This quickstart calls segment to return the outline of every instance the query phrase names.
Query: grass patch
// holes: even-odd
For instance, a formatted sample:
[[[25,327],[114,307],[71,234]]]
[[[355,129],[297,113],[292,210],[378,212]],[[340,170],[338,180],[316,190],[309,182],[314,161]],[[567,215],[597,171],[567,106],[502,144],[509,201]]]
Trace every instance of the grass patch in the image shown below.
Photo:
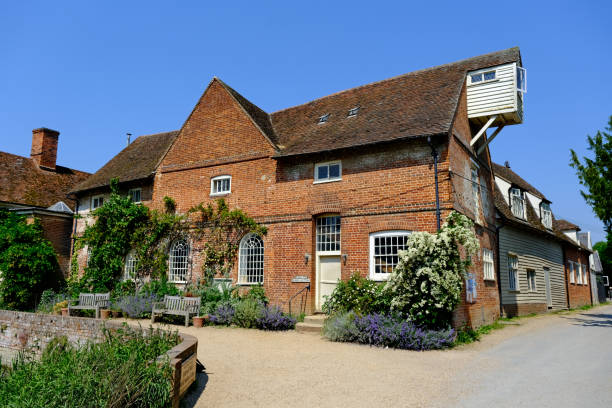
[[[522,319],[527,318],[538,316],[538,314],[536,313],[530,313],[530,314],[518,316],[510,317],[503,317],[498,320],[503,321],[505,321],[510,322]]]
[[[474,330],[474,329],[467,327],[458,330],[456,340],[455,338],[454,346],[472,343],[476,341],[480,341],[482,336],[488,334],[493,331],[501,329],[505,327],[505,325],[499,322],[500,319],[489,325],[484,325]]]

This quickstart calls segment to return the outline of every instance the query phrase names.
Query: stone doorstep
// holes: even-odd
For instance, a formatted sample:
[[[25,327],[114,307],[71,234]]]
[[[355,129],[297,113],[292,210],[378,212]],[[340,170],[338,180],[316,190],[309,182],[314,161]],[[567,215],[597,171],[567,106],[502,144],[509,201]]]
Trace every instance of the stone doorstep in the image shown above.
[[[296,325],[296,332],[301,333],[312,333],[321,334],[321,333],[326,315],[320,314],[308,316],[304,317],[304,322],[298,323]]]

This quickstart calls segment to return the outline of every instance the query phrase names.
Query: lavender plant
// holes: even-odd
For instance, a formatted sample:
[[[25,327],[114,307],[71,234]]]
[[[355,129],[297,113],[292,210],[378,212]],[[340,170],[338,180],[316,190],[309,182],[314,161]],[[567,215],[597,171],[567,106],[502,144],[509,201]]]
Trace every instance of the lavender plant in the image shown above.
[[[270,330],[274,331],[295,329],[296,319],[290,316],[285,315],[278,306],[266,306],[262,311],[260,317],[256,321],[256,327],[263,330]]]
[[[142,317],[147,314],[151,314],[153,303],[159,300],[155,294],[141,294],[139,295],[129,295],[121,297],[114,303],[113,307],[119,309],[125,313],[131,318],[135,318]]]
[[[230,325],[233,319],[235,311],[234,307],[228,303],[218,305],[214,313],[209,314],[209,319],[211,323],[218,325]]]

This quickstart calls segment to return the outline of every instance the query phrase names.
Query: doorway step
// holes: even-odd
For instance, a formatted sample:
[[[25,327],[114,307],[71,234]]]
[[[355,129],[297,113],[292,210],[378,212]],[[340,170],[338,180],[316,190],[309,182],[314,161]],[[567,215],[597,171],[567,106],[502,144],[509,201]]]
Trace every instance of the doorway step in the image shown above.
[[[322,334],[323,325],[326,315],[324,314],[314,314],[316,315],[305,316],[304,321],[296,324],[296,331],[300,333],[307,333]]]

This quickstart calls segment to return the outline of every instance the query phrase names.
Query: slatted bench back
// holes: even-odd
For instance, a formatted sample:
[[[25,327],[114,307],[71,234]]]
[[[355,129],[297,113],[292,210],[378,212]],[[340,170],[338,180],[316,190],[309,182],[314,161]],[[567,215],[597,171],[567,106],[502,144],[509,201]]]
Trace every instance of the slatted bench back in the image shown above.
[[[78,306],[89,306],[93,308],[97,306],[104,307],[108,306],[110,299],[110,293],[79,293],[79,302]]]
[[[199,313],[200,304],[201,298],[197,297],[191,298],[185,298],[178,296],[170,296],[166,295],[164,298],[165,309],[169,311],[182,311],[192,313]]]

